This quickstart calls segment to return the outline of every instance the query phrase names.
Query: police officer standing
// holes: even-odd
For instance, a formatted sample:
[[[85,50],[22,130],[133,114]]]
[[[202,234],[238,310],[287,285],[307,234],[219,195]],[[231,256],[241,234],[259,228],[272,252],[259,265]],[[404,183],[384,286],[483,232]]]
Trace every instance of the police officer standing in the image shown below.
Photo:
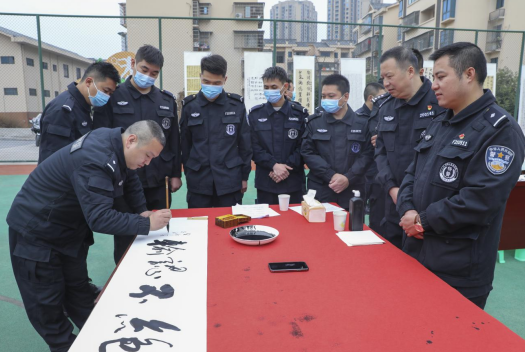
[[[153,121],[142,121],[130,126],[123,134],[121,129],[101,129],[89,132],[73,143],[59,150],[43,162],[31,173],[14,200],[7,217],[11,260],[16,281],[30,322],[50,347],[51,351],[67,351],[74,341],[73,326],[63,313],[63,307],[67,310],[70,318],[78,328],[82,328],[93,308],[94,304],[88,283],[86,256],[87,248],[82,234],[89,228],[94,231],[112,234],[148,235],[149,231],[163,228],[169,221],[171,214],[167,209],[152,213],[147,211],[145,199],[135,169],[142,167],[159,155],[165,142],[161,128]],[[112,209],[114,197],[124,196],[135,214],[120,213]]]
[[[381,235],[383,231],[380,224],[384,216],[385,202],[384,204],[385,195],[381,186],[375,179],[378,172],[376,164],[372,163],[369,167],[366,173],[365,194],[365,204],[367,204],[370,228]],[[373,108],[373,101],[377,96],[385,94],[386,92],[381,84],[373,82],[366,85],[364,92],[364,98],[365,102],[362,107],[355,112],[358,118],[367,122],[368,130],[372,136],[371,140],[373,148],[375,148],[375,142],[377,135],[377,108],[373,117],[371,116]]]
[[[442,48],[431,54],[434,65],[434,82],[432,86],[440,105],[449,110],[434,118],[428,127],[425,138],[417,145],[415,159],[410,166],[400,188],[398,198],[398,210],[402,218],[400,224],[407,234],[402,249],[478,306],[483,309],[491,290],[503,217],[507,200],[519,177],[525,154],[525,138],[520,127],[510,114],[496,104],[496,99],[489,90],[483,90],[483,84],[487,74],[485,54],[472,43],[459,42]]]
[[[247,188],[247,183],[251,167],[251,158],[252,154],[250,141],[249,130],[246,119],[246,110],[242,96],[224,91],[224,85],[227,80],[227,62],[221,55],[211,55],[201,59],[201,89],[198,94],[187,96],[183,101],[183,109],[180,123],[182,159],[188,187],[187,200],[189,208],[222,207],[227,207],[242,203],[242,197]]]
[[[113,65],[103,62],[97,62],[88,66],[79,84],[73,82],[67,86],[67,90],[61,93],[46,106],[43,112],[41,120],[42,131],[39,152],[39,164],[58,150],[76,140],[92,129],[91,107],[99,107],[106,104],[110,96],[116,89],[117,85],[120,81],[120,77]]]
[[[301,153],[310,171],[308,175],[308,190],[312,189],[317,191],[316,199],[322,202],[335,202],[344,209],[349,209],[349,201],[352,196],[352,190],[358,190],[364,195],[365,181],[365,173],[373,162],[374,151],[371,144],[371,136],[367,126],[368,122],[363,119],[359,119],[348,104],[350,86],[348,80],[340,74],[332,74],[324,79],[322,85],[322,98],[321,102],[324,112],[319,112],[309,116],[307,120],[305,136],[302,142]]]
[[[302,199],[302,186],[304,179],[304,164],[300,152],[302,135],[304,134],[305,124],[304,120],[308,115],[307,110],[298,104],[285,99],[284,94],[288,88],[286,72],[281,67],[269,67],[263,74],[264,93],[268,102],[251,108],[248,118],[250,125],[253,153],[253,160],[256,165],[255,187],[257,188],[257,203],[262,204],[278,204],[278,194],[290,194],[290,203],[300,203]]]
[[[425,78],[419,75],[417,59],[410,49],[403,47],[396,47],[386,51],[381,57],[380,62],[381,75],[387,94],[376,99],[378,124],[375,159],[378,170],[377,179],[382,186],[385,193],[385,218],[381,224],[384,228],[382,235],[394,245],[401,248],[403,230],[399,225],[399,215],[396,210],[397,194],[407,168],[413,160],[415,147],[420,139],[424,137],[426,128],[433,117],[440,113],[443,109],[438,106],[436,97],[431,88],[431,82]]]
[[[165,176],[169,177],[170,192],[168,192],[168,202],[171,206],[171,193],[177,191],[181,186],[181,169],[180,146],[177,111],[177,106],[173,94],[165,90],[158,89],[154,84],[163,66],[164,60],[162,53],[156,48],[150,45],[144,45],[138,49],[135,58],[131,60],[133,75],[127,78],[125,82],[121,84],[104,108],[95,110],[93,123],[94,128],[105,127],[113,128],[120,127],[125,129],[137,121],[148,120],[156,121],[163,129],[166,140],[166,145],[159,158],[154,159],[151,163],[138,171],[147,203],[147,208],[151,210],[165,208],[166,201],[165,182]],[[117,264],[134,238],[129,236],[114,236],[114,259]],[[125,199],[121,197],[115,201],[115,206],[118,211],[127,212],[132,211],[126,204]]]

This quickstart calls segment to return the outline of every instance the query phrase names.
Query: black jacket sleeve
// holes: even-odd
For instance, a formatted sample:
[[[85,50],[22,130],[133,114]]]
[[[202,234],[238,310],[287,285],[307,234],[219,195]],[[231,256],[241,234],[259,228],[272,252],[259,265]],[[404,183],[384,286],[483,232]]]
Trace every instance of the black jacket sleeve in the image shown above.
[[[124,185],[124,196],[128,205],[133,209],[135,213],[139,214],[143,212],[148,210],[146,206],[146,201],[141,182],[136,171],[128,169],[126,181]]]
[[[243,161],[242,172],[242,180],[247,181],[249,177],[251,170],[251,162],[253,153],[252,150],[250,131],[250,127],[248,123],[246,110],[244,107],[240,127],[240,132],[237,136],[238,139],[239,153]]]
[[[177,104],[174,100],[174,106],[173,110],[174,114],[174,122],[177,123],[171,126],[171,130],[170,135],[168,139],[170,144],[165,147],[170,149],[174,156],[172,160],[173,164],[172,169],[172,174],[169,176],[179,178],[181,177],[181,153],[180,134],[178,121]]]
[[[75,140],[73,131],[74,121],[73,115],[71,111],[61,107],[50,105],[47,106],[43,113],[41,121],[41,143],[39,149],[39,163],[41,163],[51,155],[57,151],[71,143]]]

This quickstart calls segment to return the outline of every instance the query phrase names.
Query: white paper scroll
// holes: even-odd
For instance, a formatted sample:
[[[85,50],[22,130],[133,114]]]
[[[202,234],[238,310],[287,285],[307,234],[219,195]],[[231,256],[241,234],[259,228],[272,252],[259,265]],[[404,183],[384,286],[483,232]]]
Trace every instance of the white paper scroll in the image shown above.
[[[342,58],[341,61],[341,75],[345,76],[349,80],[350,86],[349,100],[348,103],[354,111],[360,108],[364,104],[364,100],[363,95],[366,84],[366,58]]]
[[[315,65],[315,56],[294,56],[293,59],[294,72],[293,76],[294,82],[294,90],[296,94],[296,100],[304,107],[308,109],[310,113],[313,113],[315,99],[314,99]]]
[[[201,88],[200,77],[200,62],[203,57],[213,54],[210,52],[184,52],[184,73],[185,95],[197,94]]]
[[[244,100],[246,108],[248,111],[254,106],[262,103],[266,103],[267,101],[264,95],[264,91],[262,78],[261,78],[264,72],[267,68],[272,66],[272,52],[244,52]]]
[[[74,352],[97,351],[105,352],[122,351],[121,344],[128,348],[144,346],[144,350],[157,352],[168,351],[206,351],[207,335],[207,246],[208,219],[204,218],[175,218],[170,221],[170,233],[162,235],[138,236],[130,248],[94,310],[69,351]]]

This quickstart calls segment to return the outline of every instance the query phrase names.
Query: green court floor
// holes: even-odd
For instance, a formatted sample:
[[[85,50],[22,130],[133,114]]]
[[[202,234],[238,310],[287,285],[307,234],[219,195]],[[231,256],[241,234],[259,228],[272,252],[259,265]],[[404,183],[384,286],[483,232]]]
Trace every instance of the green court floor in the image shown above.
[[[49,351],[46,345],[30,324],[20,301],[20,295],[12,273],[8,245],[8,229],[5,220],[11,204],[14,198],[28,176],[0,176],[0,233],[0,351],[7,352],[42,352]],[[525,262],[519,262],[514,259],[514,251],[506,251],[506,264],[496,264],[494,288],[488,300],[486,311],[499,320],[520,336],[525,338]],[[113,238],[109,235],[95,234],[95,243],[90,250],[88,260],[89,273],[94,282],[99,285],[103,285],[109,277],[115,266],[113,260]],[[186,208],[186,189],[184,185],[181,190],[174,194],[172,208]],[[252,172],[249,184],[249,188],[243,199],[243,204],[253,204],[256,195],[253,185],[254,175]]]

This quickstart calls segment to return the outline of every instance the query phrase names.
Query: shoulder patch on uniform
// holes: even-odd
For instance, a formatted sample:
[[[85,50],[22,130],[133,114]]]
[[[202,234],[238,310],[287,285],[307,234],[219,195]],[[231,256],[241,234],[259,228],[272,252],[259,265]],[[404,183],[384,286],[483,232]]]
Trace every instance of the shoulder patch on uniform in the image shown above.
[[[230,98],[240,101],[242,104],[243,100],[243,96],[233,93],[227,93],[227,96]]]
[[[63,110],[71,112],[72,111],[72,107],[68,105],[64,104],[62,107]]]
[[[385,93],[372,99],[373,104],[379,107],[379,108],[383,105],[388,101],[393,98],[390,93]]]
[[[190,102],[196,98],[196,94],[192,94],[194,95],[190,95],[184,98],[182,102],[183,102],[183,106]]]
[[[176,98],[174,94],[166,90],[161,90],[161,92],[167,95],[175,100],[176,100]]]
[[[291,105],[292,109],[299,111],[303,113],[308,113],[308,110],[300,105],[301,104],[292,103]]]
[[[508,119],[507,115],[499,111],[495,108],[494,107],[490,107],[485,110],[484,117],[493,127],[498,128],[505,124],[508,120]]]
[[[497,145],[493,145],[488,147],[486,151],[485,160],[487,168],[492,174],[496,175],[500,175],[504,173],[508,170],[514,159],[515,154],[513,150],[507,147]]]
[[[75,141],[71,146],[70,150],[70,154],[82,148],[84,142],[87,137],[92,131],[90,131]]]
[[[310,122],[316,118],[322,115],[322,112],[318,112],[314,114],[307,117],[305,120],[306,123]]]
[[[265,104],[258,104],[260,105],[253,106],[250,110],[249,112],[251,113],[251,112],[263,107]]]

